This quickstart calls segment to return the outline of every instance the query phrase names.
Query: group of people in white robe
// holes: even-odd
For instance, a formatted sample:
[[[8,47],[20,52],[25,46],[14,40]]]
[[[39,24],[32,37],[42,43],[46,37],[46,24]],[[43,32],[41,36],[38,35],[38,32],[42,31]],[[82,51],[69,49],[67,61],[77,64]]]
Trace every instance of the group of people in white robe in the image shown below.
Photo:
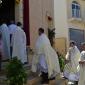
[[[10,25],[5,24],[7,23],[2,22],[2,24],[0,26],[0,36],[1,34],[0,43],[0,49],[1,57],[1,61],[10,59],[14,57],[17,57],[20,61],[21,59],[21,61],[23,64],[27,62],[27,58],[26,47],[26,35],[21,26],[23,25],[19,22],[16,24],[12,21],[11,21]]]
[[[44,85],[48,85],[49,83],[49,81],[54,80],[55,80],[57,74],[60,74],[60,68],[59,63],[58,56],[56,52],[52,47],[48,38],[44,32],[44,30],[45,29],[41,28],[38,30],[39,36],[36,42],[35,47],[35,52],[32,63],[32,71],[34,72],[38,72],[36,71],[40,72],[40,75],[42,79],[42,82],[40,82]],[[65,58],[66,59],[66,63],[63,74],[65,76],[63,77],[73,82],[74,81],[76,83],[78,83],[78,85],[85,85],[85,70],[84,72],[85,68],[85,43],[83,44],[82,45],[82,49],[83,47],[81,54],[80,52],[76,45],[74,41],[71,41],[70,44],[70,46]],[[52,85],[54,85],[53,83]]]
[[[43,28],[39,28],[38,32],[39,34],[39,36],[37,40],[35,45],[35,49],[34,56],[32,62],[32,70],[33,72],[37,72],[37,71],[39,72],[42,79],[42,82],[41,83],[46,85],[46,84],[48,85],[50,80],[54,80],[55,79],[57,74],[60,74],[60,68],[59,63],[58,56],[56,52],[52,47],[48,38],[44,32],[44,29]],[[8,27],[4,22],[0,27],[0,54],[1,52],[0,57],[1,60],[1,54],[3,59],[5,58],[9,59],[15,57],[16,57],[23,63],[27,62],[26,44],[26,37],[25,33],[21,27],[20,28],[21,24],[19,22],[17,25],[12,22],[11,23]],[[81,54],[80,52],[75,43],[75,42],[72,41],[70,44],[70,47],[66,55],[66,63],[64,71],[64,77],[68,79],[68,80],[75,81],[79,81],[79,84],[77,85],[85,85],[85,70],[84,72],[85,68],[85,43],[82,44],[82,50]]]
[[[80,54],[80,52],[76,45],[74,41],[70,42],[70,47],[67,53],[65,59],[66,57],[66,63],[64,71],[64,77],[71,81],[72,81],[78,84],[79,85],[85,85],[85,70],[84,72],[85,68],[85,43],[83,43],[81,44],[81,48],[82,52]]]

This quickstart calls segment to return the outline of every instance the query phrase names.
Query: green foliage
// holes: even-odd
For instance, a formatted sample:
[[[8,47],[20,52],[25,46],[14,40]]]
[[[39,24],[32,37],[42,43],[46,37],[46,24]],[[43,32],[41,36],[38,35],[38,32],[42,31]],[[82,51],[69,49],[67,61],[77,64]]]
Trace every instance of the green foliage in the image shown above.
[[[65,65],[65,60],[64,56],[58,53],[59,58],[60,70],[63,72]]]
[[[22,84],[26,83],[27,77],[27,75],[24,69],[23,65],[20,60],[17,59],[17,57],[14,57],[14,58],[10,60],[7,66],[6,71],[7,74],[6,74],[8,82],[8,85],[24,85]]]
[[[48,35],[50,42],[52,46],[54,45],[54,41],[53,40],[55,36],[55,29],[48,29]]]

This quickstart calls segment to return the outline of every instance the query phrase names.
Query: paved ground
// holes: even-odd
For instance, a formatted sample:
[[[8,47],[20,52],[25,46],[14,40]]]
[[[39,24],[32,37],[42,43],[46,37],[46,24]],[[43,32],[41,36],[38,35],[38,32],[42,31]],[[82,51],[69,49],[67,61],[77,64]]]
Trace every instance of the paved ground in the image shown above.
[[[56,84],[54,84],[52,81],[50,85],[76,85],[78,84],[68,84],[68,81],[62,78],[57,78],[56,80]],[[42,85],[38,82],[40,82],[40,78],[38,77],[32,79],[28,79],[28,81],[26,85]],[[6,79],[5,76],[0,76],[0,85],[7,85],[5,82]]]
[[[37,75],[32,73],[31,74],[29,69],[27,69],[28,77],[27,85],[40,85],[40,77],[37,77]],[[75,84],[68,84],[68,81],[64,79],[59,76],[57,76],[56,79],[56,84],[49,84],[52,85],[77,85]],[[3,73],[2,71],[0,74],[0,85],[8,85],[4,82],[6,82],[6,78],[4,74]]]

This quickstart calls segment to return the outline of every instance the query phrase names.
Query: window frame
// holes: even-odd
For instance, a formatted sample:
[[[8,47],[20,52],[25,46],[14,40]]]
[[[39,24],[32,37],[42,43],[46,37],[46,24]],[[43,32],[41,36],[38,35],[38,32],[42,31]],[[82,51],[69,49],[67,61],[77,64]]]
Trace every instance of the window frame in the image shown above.
[[[78,2],[74,1],[72,3],[72,8],[71,6],[72,10],[72,17],[79,18],[81,18],[81,11],[80,4]]]

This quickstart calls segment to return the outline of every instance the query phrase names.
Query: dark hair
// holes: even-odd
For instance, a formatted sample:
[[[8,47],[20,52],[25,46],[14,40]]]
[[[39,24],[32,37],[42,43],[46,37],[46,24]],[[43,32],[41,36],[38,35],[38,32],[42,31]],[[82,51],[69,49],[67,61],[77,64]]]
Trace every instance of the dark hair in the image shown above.
[[[22,25],[21,22],[17,22],[17,26],[21,26]]]
[[[71,44],[75,45],[76,44],[75,41],[70,41],[70,45]]]
[[[43,28],[39,28],[39,32],[44,33],[44,29]]]

